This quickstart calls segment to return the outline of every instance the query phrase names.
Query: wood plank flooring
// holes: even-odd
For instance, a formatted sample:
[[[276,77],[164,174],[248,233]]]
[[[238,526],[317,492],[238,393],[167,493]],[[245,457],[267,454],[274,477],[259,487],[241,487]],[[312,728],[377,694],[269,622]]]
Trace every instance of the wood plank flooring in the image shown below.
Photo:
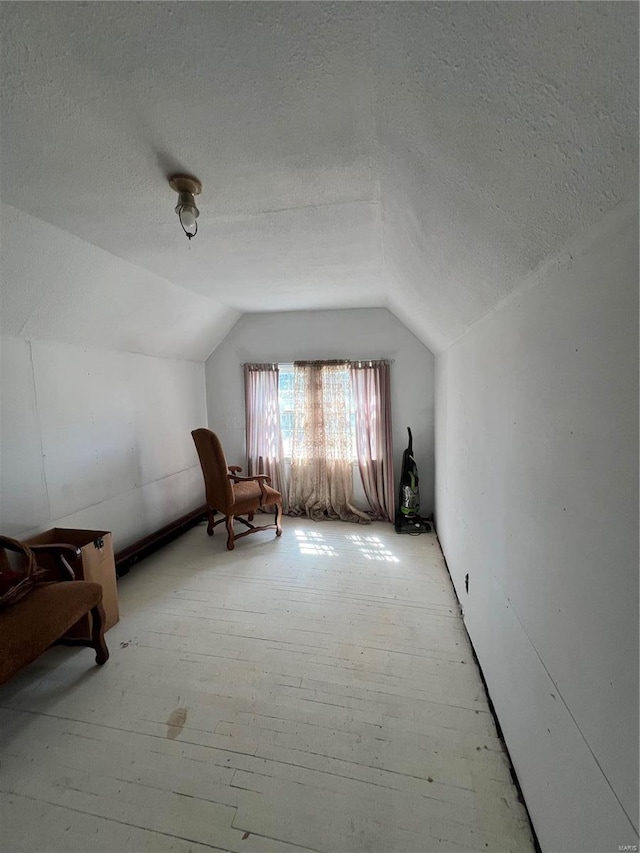
[[[252,853],[289,853],[296,850],[430,853],[434,851],[530,851],[534,849],[525,810],[518,800],[435,535],[397,536],[388,523],[366,526],[285,518],[284,536],[277,540],[270,531],[241,540],[232,553],[226,551],[224,534],[209,539],[202,524],[132,569],[119,583],[121,622],[106,634],[112,657],[103,668],[95,667],[90,649],[53,648],[0,690],[0,845],[3,851],[246,851]]]

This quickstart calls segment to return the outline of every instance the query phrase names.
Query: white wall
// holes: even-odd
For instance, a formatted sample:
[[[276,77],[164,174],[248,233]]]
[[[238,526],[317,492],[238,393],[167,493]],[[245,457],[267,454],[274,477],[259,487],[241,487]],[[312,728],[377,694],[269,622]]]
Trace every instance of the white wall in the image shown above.
[[[189,431],[205,420],[203,364],[50,342],[3,337],[1,351],[0,531],[18,538],[54,526],[112,530],[116,549],[122,548],[205,502],[201,474]]]
[[[292,362],[297,359],[371,358],[392,359],[391,377],[393,438],[396,485],[399,479],[402,452],[407,443],[406,427],[411,426],[420,478],[421,514],[427,516],[433,509],[434,448],[434,359],[432,354],[389,310],[379,309],[362,309],[244,315],[206,362],[207,409],[209,427],[219,433],[229,464],[246,461],[243,362]]]
[[[116,548],[123,547],[204,503],[202,479],[189,431],[205,417],[204,367],[200,362],[235,320],[237,314],[11,206],[0,203],[3,242],[0,266],[2,290],[0,382],[0,532],[21,537],[54,525],[112,530]]]
[[[638,809],[638,210],[622,204],[541,271],[525,290],[470,330],[437,359],[437,522],[439,537],[543,851],[602,851],[637,842]],[[469,574],[469,593],[465,592],[464,575]]]

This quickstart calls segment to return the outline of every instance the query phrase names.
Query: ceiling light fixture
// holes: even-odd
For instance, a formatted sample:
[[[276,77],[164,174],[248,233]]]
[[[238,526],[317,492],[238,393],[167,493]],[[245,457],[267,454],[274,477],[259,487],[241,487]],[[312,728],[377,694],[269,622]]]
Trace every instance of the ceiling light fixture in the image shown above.
[[[174,210],[178,216],[184,232],[190,241],[198,232],[197,219],[199,215],[199,211],[195,203],[194,196],[200,194],[202,189],[202,185],[200,181],[191,176],[185,175],[176,175],[169,178],[169,183],[172,189],[178,193],[178,202]]]

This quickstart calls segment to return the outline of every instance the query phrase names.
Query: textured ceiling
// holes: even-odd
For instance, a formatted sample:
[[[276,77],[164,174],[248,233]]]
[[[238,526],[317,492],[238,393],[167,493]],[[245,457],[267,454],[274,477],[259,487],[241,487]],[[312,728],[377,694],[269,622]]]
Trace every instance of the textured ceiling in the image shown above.
[[[0,172],[3,218],[17,243],[3,263],[3,332],[77,341],[90,316],[93,296],[102,310],[102,345],[172,356],[204,358],[241,312],[386,305],[433,350],[441,349],[517,287],[547,257],[627,195],[637,194],[637,6],[633,3],[4,3],[0,4],[3,73]],[[203,181],[198,236],[189,247],[172,210],[176,199],[165,176],[186,169]]]

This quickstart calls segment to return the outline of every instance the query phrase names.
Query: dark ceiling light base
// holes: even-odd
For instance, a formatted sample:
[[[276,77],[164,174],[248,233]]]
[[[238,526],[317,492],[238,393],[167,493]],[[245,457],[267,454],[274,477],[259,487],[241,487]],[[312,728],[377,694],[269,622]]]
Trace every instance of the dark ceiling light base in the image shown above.
[[[185,192],[193,196],[201,194],[202,189],[202,185],[200,181],[194,177],[186,175],[174,175],[169,178],[169,183],[172,189],[179,194]]]

